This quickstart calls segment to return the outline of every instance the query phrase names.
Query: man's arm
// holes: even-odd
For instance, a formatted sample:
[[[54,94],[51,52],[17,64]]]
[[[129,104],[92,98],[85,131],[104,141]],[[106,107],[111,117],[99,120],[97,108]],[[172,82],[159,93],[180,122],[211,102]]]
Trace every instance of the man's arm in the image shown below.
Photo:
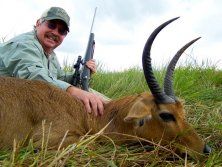
[[[52,84],[64,90],[66,90],[70,85],[70,84],[63,81],[59,80],[51,73],[47,67],[48,65],[48,61],[44,54],[45,53],[40,51],[36,46],[18,43],[14,43],[11,45],[17,45],[12,48],[16,48],[9,55],[5,55],[3,59],[5,66],[10,73],[11,76],[14,77],[23,79],[38,80],[42,80]]]

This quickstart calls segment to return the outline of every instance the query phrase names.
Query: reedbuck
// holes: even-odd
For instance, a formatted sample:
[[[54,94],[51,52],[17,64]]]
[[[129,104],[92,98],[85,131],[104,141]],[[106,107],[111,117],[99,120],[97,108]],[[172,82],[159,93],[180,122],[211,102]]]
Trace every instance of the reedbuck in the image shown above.
[[[188,153],[193,154],[210,154],[210,149],[196,133],[186,121],[183,106],[179,100],[175,97],[173,87],[172,78],[175,66],[179,58],[186,48],[200,38],[191,41],[179,50],[170,63],[166,72],[164,84],[164,90],[161,89],[155,78],[151,65],[150,51],[153,42],[158,33],[166,26],[178,18],[174,18],[159,26],[149,37],[145,45],[142,58],[145,78],[152,93],[143,93],[138,95],[134,95],[114,100],[105,105],[105,113],[100,117],[96,117],[92,114],[87,113],[82,102],[62,90],[42,81],[36,81],[24,80],[7,77],[0,77],[0,149],[13,147],[13,141],[21,142],[25,140],[32,139],[35,148],[41,147],[43,137],[49,136],[48,147],[53,148],[57,148],[60,144],[65,134],[67,134],[63,144],[64,147],[77,142],[83,136],[88,133],[93,134],[98,132],[102,129],[109,123],[109,125],[105,128],[104,133],[109,134],[113,139],[129,141],[127,136],[137,136],[144,139],[165,144],[170,143],[172,140],[181,145],[180,150],[189,149]],[[44,135],[42,124],[43,120],[45,121],[44,126]],[[117,135],[119,134],[128,134],[126,135]],[[25,141],[23,144],[27,144]]]

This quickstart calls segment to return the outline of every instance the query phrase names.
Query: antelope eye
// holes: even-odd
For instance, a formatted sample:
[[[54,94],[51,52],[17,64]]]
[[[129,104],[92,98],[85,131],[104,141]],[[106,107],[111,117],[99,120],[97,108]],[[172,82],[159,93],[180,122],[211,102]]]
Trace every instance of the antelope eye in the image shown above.
[[[159,115],[163,121],[167,122],[174,121],[175,122],[176,121],[174,116],[170,113],[160,113]]]
[[[140,127],[144,125],[145,122],[144,119],[139,120],[139,123],[138,124]]]

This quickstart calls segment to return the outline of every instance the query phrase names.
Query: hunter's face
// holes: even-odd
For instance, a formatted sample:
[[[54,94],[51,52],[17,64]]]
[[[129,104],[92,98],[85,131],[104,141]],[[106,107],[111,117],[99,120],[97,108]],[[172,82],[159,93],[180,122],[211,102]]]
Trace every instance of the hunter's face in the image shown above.
[[[53,20],[40,22],[40,20],[38,20],[36,24],[36,29],[37,37],[43,48],[45,52],[49,54],[57,47],[62,43],[67,34],[67,28],[64,22],[60,20]]]

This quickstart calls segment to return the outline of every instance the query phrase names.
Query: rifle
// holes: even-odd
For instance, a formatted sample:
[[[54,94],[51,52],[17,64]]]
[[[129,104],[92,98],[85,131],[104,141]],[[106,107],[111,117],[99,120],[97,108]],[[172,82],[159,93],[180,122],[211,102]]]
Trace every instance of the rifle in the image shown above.
[[[92,23],[90,30],[90,33],[88,42],[85,55],[83,59],[82,58],[81,56],[78,56],[77,62],[74,65],[75,71],[73,77],[73,85],[76,86],[81,87],[81,89],[88,91],[89,91],[90,72],[90,69],[85,65],[87,61],[93,58],[94,51],[95,47],[94,33],[92,33],[92,30],[95,18],[97,8],[95,8],[95,10]],[[83,67],[82,67],[83,69],[81,74],[80,69],[80,68],[81,64]]]

